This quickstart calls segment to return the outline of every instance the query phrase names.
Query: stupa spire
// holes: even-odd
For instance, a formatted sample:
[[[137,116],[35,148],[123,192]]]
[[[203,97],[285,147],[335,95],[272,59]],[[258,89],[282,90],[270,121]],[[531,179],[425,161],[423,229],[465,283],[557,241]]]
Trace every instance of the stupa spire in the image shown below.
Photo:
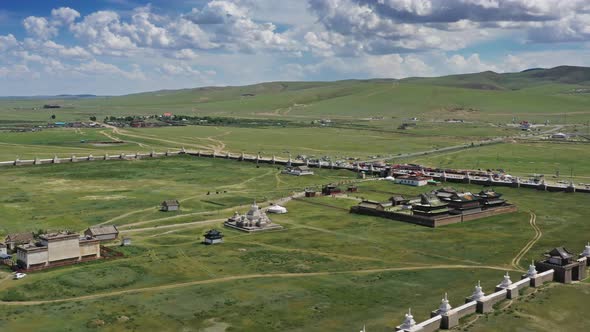
[[[479,300],[485,296],[485,293],[484,293],[479,280],[478,281],[478,282],[473,293],[471,297],[472,300],[475,301]]]
[[[403,324],[399,327],[402,329],[407,330],[413,328],[416,324],[416,323],[411,313],[411,309],[410,307],[407,314],[405,314],[405,318]]]
[[[512,283],[510,276],[508,272],[506,272],[504,276],[502,283],[501,281],[500,287],[505,288],[509,287]]]
[[[449,302],[447,293],[445,291],[444,297],[441,301],[441,303],[439,307],[438,313],[442,315],[447,313],[448,311],[452,309],[452,307]]]
[[[532,277],[536,276],[537,272],[537,271],[534,264],[534,259],[529,266],[529,268],[527,272],[527,277]]]

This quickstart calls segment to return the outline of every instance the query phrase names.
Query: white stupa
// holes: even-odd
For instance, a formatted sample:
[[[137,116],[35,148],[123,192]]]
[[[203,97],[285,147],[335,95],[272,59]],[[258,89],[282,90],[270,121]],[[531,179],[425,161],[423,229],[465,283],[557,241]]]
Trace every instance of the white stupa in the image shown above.
[[[485,295],[481,286],[481,285],[479,280],[478,283],[475,287],[475,289],[472,295],[471,296],[471,300],[473,301],[477,301],[484,297]]]
[[[251,206],[249,211],[245,214],[241,215],[237,212],[230,218],[224,223],[225,226],[249,232],[256,231],[276,229],[282,229],[282,225],[274,224],[264,211],[260,209],[258,205],[254,202]]]
[[[409,330],[413,328],[416,324],[416,323],[411,313],[411,307],[406,315],[405,313],[405,318],[403,324],[398,327],[402,330]]]
[[[590,242],[588,242],[588,243],[585,247],[585,249],[582,254],[583,257],[586,257],[590,259]]]
[[[360,332],[366,332],[366,327],[365,324]]]
[[[535,277],[537,275],[537,271],[534,264],[534,261],[532,261],[531,265],[530,265],[526,275],[530,278]]]
[[[501,288],[508,288],[512,283],[510,276],[508,272],[505,273],[503,280],[499,286]]]
[[[443,315],[445,314],[452,309],[452,307],[449,302],[448,298],[447,293],[445,293],[438,310],[438,314]]]

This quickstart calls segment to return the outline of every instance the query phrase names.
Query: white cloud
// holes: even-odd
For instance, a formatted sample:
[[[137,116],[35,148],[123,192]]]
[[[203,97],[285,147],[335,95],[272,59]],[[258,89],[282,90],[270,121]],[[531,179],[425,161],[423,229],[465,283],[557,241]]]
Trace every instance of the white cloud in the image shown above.
[[[60,26],[61,25],[67,25],[72,24],[79,16],[80,18],[80,13],[77,11],[68,7],[60,7],[51,11],[51,15],[54,21],[54,25]]]
[[[3,52],[11,49],[17,46],[18,45],[18,41],[16,39],[12,34],[7,34],[9,35],[1,36],[0,34],[0,52]]]
[[[40,39],[49,39],[58,35],[58,29],[54,26],[52,26],[46,18],[41,17],[29,16],[23,20],[23,25],[28,34],[29,34]]]
[[[174,52],[173,57],[177,59],[184,60],[193,60],[197,58],[198,58],[198,54],[196,53],[191,49],[181,49],[181,50]]]
[[[107,75],[118,75],[131,80],[140,80],[145,79],[145,76],[136,65],[132,71],[125,71],[116,66],[112,64],[105,63],[95,60],[87,62],[83,63],[73,69],[78,72],[83,74],[92,75],[102,76]]]

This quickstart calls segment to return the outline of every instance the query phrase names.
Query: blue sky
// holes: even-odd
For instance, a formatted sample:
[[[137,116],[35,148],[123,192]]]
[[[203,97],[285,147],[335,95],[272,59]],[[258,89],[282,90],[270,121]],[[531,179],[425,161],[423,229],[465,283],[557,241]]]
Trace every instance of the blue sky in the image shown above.
[[[590,65],[590,1],[582,0],[310,0],[154,0],[149,2],[134,0],[72,1],[0,1],[0,95],[29,95],[75,93],[117,95],[143,91],[217,85],[237,85],[280,80],[333,80],[355,78],[429,76],[485,71],[507,72],[536,67],[551,67],[561,65]]]

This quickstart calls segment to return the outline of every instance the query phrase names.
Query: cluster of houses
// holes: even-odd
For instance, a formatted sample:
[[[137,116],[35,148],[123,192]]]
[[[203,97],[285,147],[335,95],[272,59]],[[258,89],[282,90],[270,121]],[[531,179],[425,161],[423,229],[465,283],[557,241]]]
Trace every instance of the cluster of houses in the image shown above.
[[[13,255],[16,255],[16,264],[19,268],[27,270],[37,270],[55,266],[59,266],[78,263],[78,262],[99,259],[101,255],[100,243],[106,241],[111,241],[117,239],[119,232],[115,225],[105,225],[103,226],[94,226],[87,229],[83,235],[69,231],[64,231],[54,232],[36,235],[30,232],[10,234],[6,236],[5,243],[0,246],[0,259],[7,264],[12,264],[13,260]]]
[[[414,199],[406,199],[401,195],[393,196],[386,202],[381,202],[369,200],[363,200],[358,205],[351,208],[352,213],[380,216],[386,218],[408,222],[430,227],[434,227],[471,220],[492,215],[516,211],[516,207],[502,198],[502,194],[492,190],[484,190],[476,194],[469,192],[464,192],[447,187],[428,193],[424,193]]]

